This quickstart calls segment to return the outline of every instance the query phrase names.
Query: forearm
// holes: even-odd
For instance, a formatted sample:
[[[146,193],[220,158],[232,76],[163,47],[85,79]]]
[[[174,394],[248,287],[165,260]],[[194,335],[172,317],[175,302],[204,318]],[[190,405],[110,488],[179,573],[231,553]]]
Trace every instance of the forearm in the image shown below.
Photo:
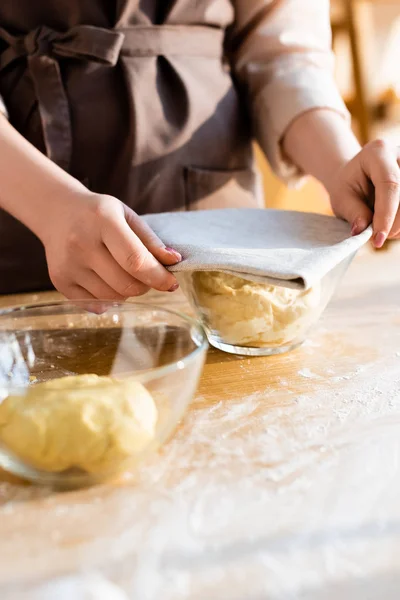
[[[83,185],[52,162],[17,132],[4,116],[0,114],[0,207],[8,212],[18,219],[40,237],[41,231],[48,217],[52,207],[56,205],[61,198],[66,199],[69,195],[88,192]]]
[[[288,158],[305,173],[313,176],[321,182],[329,191],[332,184],[332,179],[339,168],[353,158],[361,150],[360,145],[346,121],[336,112],[326,109],[316,109],[304,113],[292,122],[283,139],[283,149]]]

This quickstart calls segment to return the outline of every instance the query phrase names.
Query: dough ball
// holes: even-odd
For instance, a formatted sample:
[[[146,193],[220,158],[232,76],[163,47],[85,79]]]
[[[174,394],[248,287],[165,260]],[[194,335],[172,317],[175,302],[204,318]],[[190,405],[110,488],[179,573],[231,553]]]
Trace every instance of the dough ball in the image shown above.
[[[140,453],[154,438],[158,414],[153,398],[142,384],[131,379],[120,380],[89,374],[59,378],[28,387],[25,395],[8,396],[0,405],[0,441],[17,456],[37,468],[52,472],[59,472],[72,468],[79,468],[92,473],[112,468],[129,456]]]
[[[193,288],[197,305],[204,317],[210,329],[217,333],[224,342],[234,345],[260,347],[264,345],[277,346],[288,344],[301,337],[315,320],[321,301],[320,285],[306,291],[292,289],[254,282],[232,275],[221,272],[196,272],[192,274]]]

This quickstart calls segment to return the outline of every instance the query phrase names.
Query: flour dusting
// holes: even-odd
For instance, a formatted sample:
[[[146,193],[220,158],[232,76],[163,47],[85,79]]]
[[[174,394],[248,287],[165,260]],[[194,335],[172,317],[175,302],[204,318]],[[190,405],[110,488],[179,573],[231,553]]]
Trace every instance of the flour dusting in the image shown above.
[[[203,600],[208,597],[229,600],[309,598],[315,600],[363,600],[367,597],[397,600],[400,583],[400,401],[400,329],[398,319],[399,285],[380,268],[381,253],[370,254],[352,273],[347,285],[329,308],[314,338],[294,353],[272,359],[236,360],[238,376],[232,383],[224,370],[224,359],[214,352],[206,371],[206,379],[213,382],[214,395],[204,385],[173,439],[123,484],[61,495],[8,483],[0,483],[0,595],[2,600],[92,599],[88,594],[88,574],[119,600]],[[376,269],[380,297],[378,307],[371,283],[371,269]],[[248,380],[248,392],[238,393],[237,383]],[[27,533],[35,531],[34,544],[27,545]],[[389,573],[393,584],[392,592],[386,586]],[[73,573],[70,578],[55,578],[67,572]],[[17,596],[12,582],[20,581]],[[31,582],[24,592],[22,582]]]

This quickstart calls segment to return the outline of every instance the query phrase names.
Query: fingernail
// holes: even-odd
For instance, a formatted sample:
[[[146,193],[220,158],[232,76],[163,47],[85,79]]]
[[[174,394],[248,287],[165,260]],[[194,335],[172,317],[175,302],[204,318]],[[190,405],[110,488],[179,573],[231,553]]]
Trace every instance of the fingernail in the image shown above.
[[[383,245],[386,239],[386,235],[382,232],[379,232],[375,234],[374,239],[374,244],[376,248],[381,248]]]
[[[354,222],[352,226],[351,233],[352,237],[360,234],[368,227],[368,223],[363,219],[357,218]]]
[[[169,292],[175,292],[179,287],[179,283],[177,282],[175,283],[174,283],[168,291]]]
[[[178,261],[182,261],[182,257],[181,254],[172,248],[168,247],[166,247],[165,250],[174,256]]]

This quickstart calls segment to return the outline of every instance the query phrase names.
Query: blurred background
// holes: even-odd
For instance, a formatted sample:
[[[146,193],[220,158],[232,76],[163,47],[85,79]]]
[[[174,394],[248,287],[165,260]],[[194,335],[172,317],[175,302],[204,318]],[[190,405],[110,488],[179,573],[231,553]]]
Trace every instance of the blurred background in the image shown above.
[[[362,144],[378,136],[396,140],[400,146],[400,0],[331,0],[331,18],[333,37],[333,47],[336,57],[336,76],[341,92],[352,115],[354,131]],[[311,179],[299,190],[289,190],[274,177],[265,161],[259,152],[259,159],[265,180],[266,198],[267,206],[273,208],[302,210],[329,214],[330,210],[327,195],[319,183]]]

